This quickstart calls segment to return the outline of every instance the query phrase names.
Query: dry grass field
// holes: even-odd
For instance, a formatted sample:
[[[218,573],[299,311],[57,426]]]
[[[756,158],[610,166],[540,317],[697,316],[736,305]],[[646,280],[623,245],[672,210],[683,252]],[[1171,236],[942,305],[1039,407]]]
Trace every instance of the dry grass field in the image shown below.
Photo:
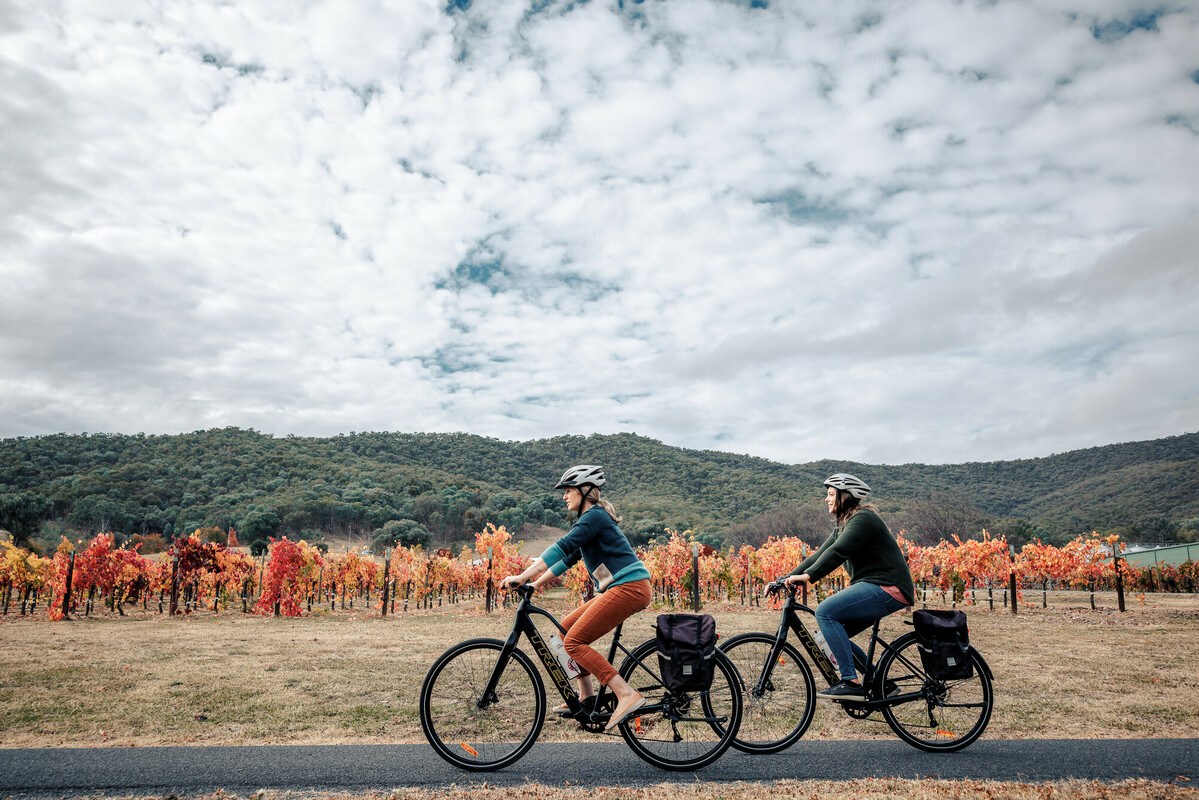
[[[251,617],[233,611],[171,619],[138,611],[125,618],[97,617],[54,623],[38,618],[0,617],[0,735],[5,747],[110,746],[240,744],[423,743],[415,701],[427,667],[449,644],[476,636],[506,637],[512,612],[486,614],[473,603],[381,618],[376,610],[325,612],[295,619]],[[1091,612],[1084,594],[1050,595],[1050,608],[1009,613],[969,607],[972,638],[995,672],[997,704],[986,738],[1199,737],[1199,597],[1192,595],[1149,596],[1143,604],[1131,598],[1127,614],[1114,611],[1114,597],[1100,597],[1105,608]],[[884,781],[837,784],[801,783],[778,788],[790,795],[918,798],[967,796],[1028,797],[1196,797],[1189,787],[1152,784],[1055,784],[1054,794],[1042,786]],[[851,720],[830,704],[821,704],[807,738],[892,738],[884,724]],[[676,788],[587,790],[585,797],[657,798],[666,796],[744,798],[761,796],[761,787],[712,786],[708,795],[701,784],[680,795]],[[722,635],[776,628],[777,611],[711,607]],[[586,738],[567,721],[549,720],[541,740],[582,741]],[[631,642],[651,636],[653,614],[645,611],[625,627]],[[541,604],[565,612],[566,595],[554,591]],[[892,636],[906,630],[898,615],[884,623]],[[564,786],[552,792],[555,798],[572,798],[581,791]],[[395,796],[421,798],[435,795],[413,791]],[[475,785],[470,797],[488,796]]]
[[[292,619],[204,613],[169,620],[153,612],[115,619],[105,616],[54,623],[43,618],[0,617],[0,730],[8,747],[288,743],[423,743],[415,701],[426,670],[438,654],[456,641],[477,636],[506,637],[512,612],[485,613],[472,603],[380,618],[376,610],[325,612]],[[1151,595],[1144,606],[1132,601],[1126,614],[1107,608],[1091,612],[1084,595],[1051,597],[1051,608],[1011,613],[970,608],[971,639],[990,662],[996,677],[997,705],[987,738],[1185,737],[1199,735],[1199,595]],[[822,703],[807,737],[829,739],[891,737],[882,723],[854,721]],[[712,608],[722,635],[776,628],[776,611]],[[543,734],[544,740],[584,740],[572,723],[552,719]],[[626,637],[636,642],[651,635],[653,613],[645,612],[626,625]],[[566,599],[559,591],[543,601],[551,609],[564,612]],[[892,636],[907,628],[896,615],[884,623]]]

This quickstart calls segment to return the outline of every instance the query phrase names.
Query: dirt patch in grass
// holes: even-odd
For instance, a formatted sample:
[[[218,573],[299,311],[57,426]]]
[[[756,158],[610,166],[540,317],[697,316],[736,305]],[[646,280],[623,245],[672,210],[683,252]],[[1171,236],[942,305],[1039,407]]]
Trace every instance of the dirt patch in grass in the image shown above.
[[[417,712],[417,694],[430,663],[453,642],[475,637],[505,638],[512,622],[511,610],[488,615],[472,603],[380,618],[377,611],[322,612],[296,619],[252,617],[233,612],[170,619],[153,614],[123,618],[100,617],[55,623],[40,619],[0,618],[0,732],[7,747],[207,744],[423,743]],[[1153,596],[1122,614],[1108,608],[1093,612],[1082,593],[1070,604],[1054,597],[1049,610],[1022,610],[1018,615],[969,606],[971,637],[995,672],[996,708],[986,738],[1147,738],[1196,736],[1199,726],[1199,598],[1193,595]],[[831,704],[821,704],[807,737],[831,739],[893,738],[882,722],[852,720]],[[712,607],[723,636],[776,629],[777,611]],[[571,722],[551,718],[542,733],[542,741],[589,741]],[[628,643],[651,636],[654,613],[645,612],[625,625]],[[541,603],[557,613],[567,611],[565,592],[554,592]],[[900,615],[887,619],[884,631],[891,637],[907,630]]]

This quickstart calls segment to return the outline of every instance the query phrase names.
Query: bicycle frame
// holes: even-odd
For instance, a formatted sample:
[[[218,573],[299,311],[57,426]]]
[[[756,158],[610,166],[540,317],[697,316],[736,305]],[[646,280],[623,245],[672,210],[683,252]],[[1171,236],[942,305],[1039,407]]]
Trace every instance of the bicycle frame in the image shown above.
[[[801,610],[815,617],[815,611],[805,604],[796,600],[794,587],[786,587],[787,595],[771,652],[755,685],[764,685],[769,679],[774,667],[782,653],[788,630],[794,633],[825,680],[831,685],[841,680],[840,673],[817,643],[814,636],[803,623],[798,614]],[[854,663],[863,673],[862,684],[867,694],[865,699],[846,702],[845,705],[859,709],[872,711],[887,706],[896,705],[924,698],[923,694],[918,692],[873,699],[869,696],[875,681],[874,670],[876,645],[894,653],[893,648],[878,636],[879,622],[875,621],[867,650],[867,664]],[[916,672],[922,671],[897,652],[896,657]]]
[[[532,620],[533,615],[539,615],[548,619],[564,635],[565,629],[550,612],[532,604],[531,599],[532,591],[519,586],[516,590],[521,596],[512,630],[504,644],[492,674],[478,703],[482,707],[489,701],[522,635],[526,636],[531,643],[535,653],[545,668],[556,688],[569,708],[572,716],[579,719],[584,710],[578,695],[565,671]],[[614,630],[607,658],[611,664],[619,649],[628,657],[634,656],[620,641],[622,622]],[[594,708],[599,709],[607,690],[602,684],[598,689]],[[610,715],[592,711],[592,722],[603,721]],[[645,706],[647,712],[661,706]]]

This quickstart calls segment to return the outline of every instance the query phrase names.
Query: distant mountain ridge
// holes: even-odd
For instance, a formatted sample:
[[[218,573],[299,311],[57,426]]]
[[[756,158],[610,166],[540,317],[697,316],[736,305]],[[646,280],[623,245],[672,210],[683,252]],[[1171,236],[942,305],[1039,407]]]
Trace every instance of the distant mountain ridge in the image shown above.
[[[1102,529],[1136,524],[1140,516],[1160,516],[1180,520],[1199,516],[1199,433],[1129,443],[1105,445],[1032,459],[941,465],[877,465],[829,460],[787,465],[752,456],[678,448],[635,434],[568,436],[524,442],[507,442],[464,434],[393,434],[359,434],[383,440],[401,459],[528,492],[542,491],[570,463],[599,463],[607,468],[612,492],[630,507],[693,502],[732,521],[765,511],[779,502],[800,502],[823,493],[822,480],[835,471],[853,472],[869,482],[880,502],[896,509],[928,495],[946,494],[973,504],[993,518],[1014,517]]]
[[[106,526],[128,533],[186,530],[194,525],[240,526],[252,518],[277,531],[344,530],[368,533],[389,519],[413,519],[451,539],[485,523],[565,525],[554,484],[564,468],[577,463],[601,463],[609,474],[608,492],[626,518],[625,526],[690,528],[717,537],[785,506],[824,525],[821,482],[830,472],[849,471],[867,480],[892,528],[926,526],[929,513],[962,512],[956,523],[966,536],[982,525],[1016,527],[1028,534],[1062,536],[1092,529],[1164,530],[1199,518],[1199,433],[1084,449],[1041,458],[946,465],[874,465],[830,460],[788,465],[746,455],[678,448],[634,433],[560,437],[511,443],[471,434],[357,433],[326,438],[279,437],[228,427],[179,435],[61,435],[0,439],[0,501],[10,506],[33,499],[52,506],[42,516],[82,531]]]

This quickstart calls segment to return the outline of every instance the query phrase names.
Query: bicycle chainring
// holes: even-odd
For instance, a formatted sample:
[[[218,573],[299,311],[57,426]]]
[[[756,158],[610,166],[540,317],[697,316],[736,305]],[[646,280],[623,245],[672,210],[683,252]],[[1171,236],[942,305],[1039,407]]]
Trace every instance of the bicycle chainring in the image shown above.
[[[580,727],[585,731],[593,733],[603,733],[607,723],[616,706],[616,698],[614,694],[606,694],[598,703],[590,715],[579,721]]]
[[[868,709],[864,704],[852,702],[842,702],[841,705],[844,712],[850,717],[854,719],[866,719],[872,714],[872,710]]]

